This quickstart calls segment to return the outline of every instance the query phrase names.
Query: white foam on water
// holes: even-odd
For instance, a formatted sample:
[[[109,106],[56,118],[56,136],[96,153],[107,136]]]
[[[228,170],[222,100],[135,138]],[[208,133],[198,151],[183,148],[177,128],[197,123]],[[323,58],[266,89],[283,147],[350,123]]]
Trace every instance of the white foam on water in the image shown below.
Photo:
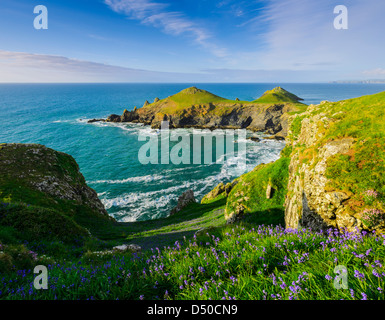
[[[117,180],[105,180],[87,181],[88,184],[101,184],[105,183],[110,184],[124,184],[132,182],[149,182],[158,181],[162,180],[164,184],[164,182],[172,182],[172,180],[165,180],[165,176],[164,175],[160,175],[154,174],[156,175],[148,175],[144,176],[130,177],[125,179]]]
[[[192,189],[198,201],[218,184],[221,182],[228,182],[251,170],[260,163],[268,163],[279,159],[279,151],[284,147],[284,142],[272,140],[263,140],[264,142],[255,142],[247,139],[247,151],[241,160],[237,152],[223,155],[220,159],[225,160],[220,166],[219,173],[216,168],[214,173],[199,179],[178,182],[185,172],[188,177],[199,175],[209,166],[220,164],[217,161],[209,164],[199,164],[187,166],[163,169],[159,169],[159,174],[130,177],[124,179],[91,181],[90,184],[104,184],[152,183],[152,187],[161,188],[166,182],[173,186],[152,191],[136,192],[130,192],[109,198],[108,194],[101,194],[101,200],[107,210],[112,209],[112,215],[119,221],[133,222],[144,218],[155,218],[164,217],[172,208],[169,202],[175,202],[182,193],[188,189]],[[149,126],[144,126],[140,124],[130,124],[95,122],[93,125],[104,127],[116,127],[130,134],[159,134],[159,130],[153,129]],[[203,130],[188,128],[190,129],[174,129],[176,134],[187,134]],[[242,163],[246,163],[246,170],[240,166],[240,159]]]

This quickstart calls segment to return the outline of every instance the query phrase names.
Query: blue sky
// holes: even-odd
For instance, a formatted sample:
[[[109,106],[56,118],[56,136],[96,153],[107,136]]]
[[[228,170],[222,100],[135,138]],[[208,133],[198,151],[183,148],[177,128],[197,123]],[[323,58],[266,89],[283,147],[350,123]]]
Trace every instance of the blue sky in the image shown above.
[[[356,79],[385,79],[385,44],[383,32],[385,28],[385,0],[265,0],[245,1],[223,0],[65,0],[0,0],[0,82],[313,82]],[[343,4],[349,9],[349,30],[337,30],[333,27],[334,7]],[[37,5],[45,5],[48,10],[48,30],[36,30],[33,26],[34,15],[33,8]]]

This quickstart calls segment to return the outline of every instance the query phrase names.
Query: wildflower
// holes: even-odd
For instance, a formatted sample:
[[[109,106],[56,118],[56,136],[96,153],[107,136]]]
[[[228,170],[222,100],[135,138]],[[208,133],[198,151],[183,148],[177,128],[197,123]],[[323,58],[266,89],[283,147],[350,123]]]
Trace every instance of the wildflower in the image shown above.
[[[377,198],[378,196],[378,192],[377,192],[374,190],[372,189],[368,189],[370,190],[367,190],[363,193],[368,197],[373,198]]]
[[[373,269],[372,272],[373,275],[379,278],[380,276],[380,275],[377,271]]]

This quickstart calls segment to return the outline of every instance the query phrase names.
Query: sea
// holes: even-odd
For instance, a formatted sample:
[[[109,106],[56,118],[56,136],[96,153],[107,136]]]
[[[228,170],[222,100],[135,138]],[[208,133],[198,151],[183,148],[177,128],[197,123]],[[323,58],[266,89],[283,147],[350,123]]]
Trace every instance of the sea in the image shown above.
[[[88,119],[105,118],[111,114],[122,114],[124,109],[131,110],[135,107],[141,107],[146,100],[153,102],[156,97],[163,99],[188,87],[195,86],[226,98],[252,101],[259,97],[267,90],[280,86],[302,98],[306,104],[317,104],[324,100],[337,101],[385,91],[385,84],[352,84],[310,83],[306,84],[292,83],[224,84],[187,83],[168,84],[0,84],[0,143],[37,143],[74,156],[89,186],[95,190],[109,213],[119,221],[129,222],[149,220],[168,216],[170,211],[176,204],[179,196],[188,189],[192,189],[198,202],[220,182],[228,183],[243,173],[251,170],[260,163],[267,163],[277,160],[285,144],[281,141],[263,140],[265,136],[261,133],[262,142],[246,140],[246,169],[237,170],[236,162],[183,164],[141,163],[138,154],[146,141],[140,141],[139,136],[145,134],[149,136],[160,134],[157,130],[138,124],[87,123]],[[178,142],[170,142],[171,149]],[[174,129],[189,131],[194,129]]]

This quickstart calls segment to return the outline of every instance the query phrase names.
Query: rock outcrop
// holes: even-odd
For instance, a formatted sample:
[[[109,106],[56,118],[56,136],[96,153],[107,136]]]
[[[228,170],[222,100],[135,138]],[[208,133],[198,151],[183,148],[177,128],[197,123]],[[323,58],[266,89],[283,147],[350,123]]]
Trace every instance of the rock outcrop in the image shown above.
[[[79,167],[74,159],[68,155],[37,144],[1,144],[0,149],[0,201],[16,208],[8,215],[0,219],[0,224],[7,224],[21,231],[25,228],[36,233],[45,225],[44,236],[51,232],[57,232],[56,228],[64,230],[68,229],[68,233],[76,229],[79,234],[86,233],[87,221],[93,222],[102,221],[113,221],[105,209],[94,190],[88,187],[83,176],[79,171]],[[18,220],[22,215],[28,223],[22,223]],[[47,222],[40,219],[46,214]],[[38,223],[41,225],[34,227],[32,223]]]
[[[307,107],[299,102],[299,98],[289,93],[285,90],[281,88],[277,89],[275,93],[266,93],[261,101],[257,100],[250,102],[241,102],[238,100],[230,100],[219,97],[204,90],[193,87],[184,90],[174,95],[161,100],[156,98],[153,104],[145,103],[143,107],[132,111],[125,110],[121,116],[113,114],[106,119],[107,122],[124,122],[143,123],[159,130],[162,121],[168,121],[170,128],[192,127],[214,129],[220,128],[237,129],[246,128],[255,131],[259,131],[284,137],[287,133],[287,126],[288,112],[297,111]]]
[[[184,208],[191,203],[195,203],[196,201],[194,194],[195,193],[191,190],[187,190],[178,198],[178,202],[176,207],[171,210],[170,215],[173,215],[180,211]]]
[[[287,228],[310,227],[317,231],[332,227],[353,232],[359,229],[385,231],[384,214],[384,204],[377,195],[382,193],[383,184],[382,179],[384,145],[380,142],[383,134],[382,116],[385,99],[385,93],[333,103],[324,102],[319,105],[311,105],[306,112],[296,116],[290,120],[291,126],[288,137],[289,144],[293,148],[289,168],[289,181],[285,207],[285,222]],[[365,221],[364,210],[372,210],[375,214],[376,224],[372,221]],[[379,128],[374,136],[371,131],[370,126]]]
[[[230,193],[233,188],[238,182],[239,181],[235,180],[233,182],[225,184],[223,182],[219,183],[216,187],[202,198],[201,202],[202,204],[207,203],[215,199],[220,195],[224,194],[226,197]]]

